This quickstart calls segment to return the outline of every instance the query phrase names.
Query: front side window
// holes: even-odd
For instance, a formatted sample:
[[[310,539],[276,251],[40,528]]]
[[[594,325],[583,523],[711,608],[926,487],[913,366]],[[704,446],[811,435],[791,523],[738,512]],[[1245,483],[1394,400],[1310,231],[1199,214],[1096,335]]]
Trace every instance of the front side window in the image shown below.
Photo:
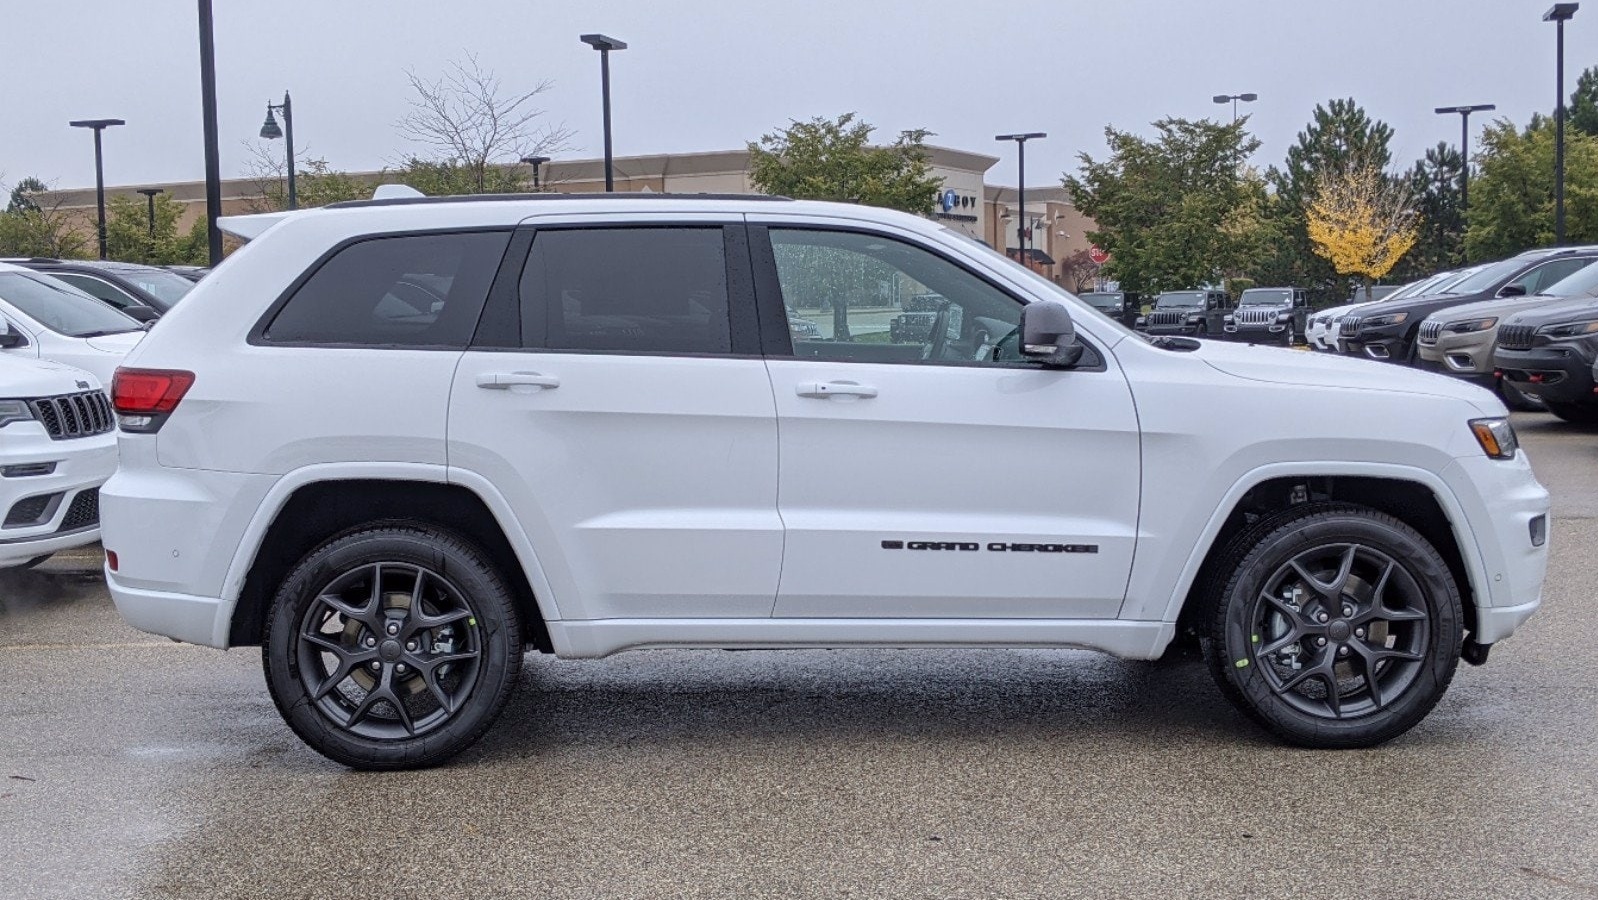
[[[142,326],[136,321],[104,303],[64,283],[55,281],[47,276],[10,272],[0,274],[0,297],[28,317],[53,332],[72,337],[91,337],[139,330]]]
[[[195,282],[173,273],[157,269],[121,270],[120,276],[130,282],[154,298],[165,310],[169,310],[195,286]]]
[[[1521,286],[1528,295],[1543,294],[1549,288],[1588,266],[1594,261],[1592,257],[1575,257],[1552,261],[1536,268],[1518,278],[1512,283]]]
[[[724,232],[721,226],[545,229],[536,234],[520,282],[523,347],[534,349],[624,353],[730,354],[729,299]]]
[[[316,270],[284,304],[262,334],[268,342],[368,346],[464,348],[472,335],[509,239],[509,232],[463,232],[393,236],[368,239],[346,246]]]
[[[925,249],[895,239],[865,233],[772,228],[769,233],[796,357],[871,362],[923,362],[1012,363],[1020,359],[1017,344],[1021,302],[956,264]]]

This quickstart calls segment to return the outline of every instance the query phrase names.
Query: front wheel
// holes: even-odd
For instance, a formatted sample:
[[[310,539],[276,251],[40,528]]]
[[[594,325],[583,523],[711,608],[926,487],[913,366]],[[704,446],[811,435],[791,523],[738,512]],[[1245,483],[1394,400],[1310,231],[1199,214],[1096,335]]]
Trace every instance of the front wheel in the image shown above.
[[[1562,420],[1576,425],[1598,425],[1598,405],[1594,405],[1567,403],[1555,403],[1549,402],[1547,406],[1549,411]]]
[[[374,770],[421,768],[443,762],[477,741],[500,713],[518,677],[522,656],[521,630],[512,594],[480,550],[448,531],[417,525],[380,523],[345,534],[309,553],[282,584],[272,605],[262,649],[266,680],[275,704],[290,727],[317,752],[352,768]]]
[[[1499,394],[1508,409],[1523,412],[1544,412],[1548,410],[1548,405],[1538,396],[1525,392],[1508,379],[1500,378],[1498,382]]]
[[[1397,519],[1367,508],[1334,503],[1304,505],[1251,532],[1252,543],[1216,600],[1205,649],[1213,676],[1230,702],[1288,743],[1317,749],[1376,746],[1417,725],[1442,697],[1456,669],[1463,637],[1463,604],[1447,564],[1425,538]]]

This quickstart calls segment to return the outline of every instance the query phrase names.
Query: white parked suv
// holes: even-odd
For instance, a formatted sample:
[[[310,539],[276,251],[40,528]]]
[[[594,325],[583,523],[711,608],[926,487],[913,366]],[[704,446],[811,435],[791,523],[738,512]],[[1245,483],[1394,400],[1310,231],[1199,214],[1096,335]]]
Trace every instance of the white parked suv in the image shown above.
[[[1355,360],[1172,337],[1138,337],[1022,267],[927,219],[873,208],[772,198],[632,195],[382,199],[226,223],[251,241],[205,280],[131,354],[112,391],[122,433],[120,469],[103,491],[108,580],[120,613],[137,628],[217,648],[260,644],[270,693],[290,726],[317,751],[355,768],[404,768],[439,763],[479,738],[504,705],[527,647],[579,659],[644,648],[1079,647],[1137,659],[1157,659],[1180,634],[1202,637],[1214,677],[1232,701],[1286,741],[1313,747],[1372,746],[1413,727],[1441,697],[1461,656],[1478,663],[1539,606],[1550,506],[1495,396],[1451,379]],[[940,297],[932,325],[906,341],[888,342],[879,298],[896,292]],[[793,329],[789,309],[820,309],[811,329]]]
[[[113,412],[94,375],[60,364],[0,356],[0,568],[34,565],[59,551],[94,543],[99,537],[99,489],[115,470],[117,454]]]
[[[0,263],[0,355],[50,360],[92,372],[103,384],[109,384],[112,374],[128,351],[138,344],[145,334],[144,325],[105,303],[57,279],[13,264]]]

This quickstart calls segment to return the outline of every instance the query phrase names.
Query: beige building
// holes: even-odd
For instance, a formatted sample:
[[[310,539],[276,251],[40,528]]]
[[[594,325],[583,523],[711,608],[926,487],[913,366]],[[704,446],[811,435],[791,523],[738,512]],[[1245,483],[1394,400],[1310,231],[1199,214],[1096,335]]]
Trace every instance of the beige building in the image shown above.
[[[1018,228],[1022,218],[1015,215],[1016,190],[987,184],[986,175],[1000,160],[994,156],[941,147],[928,147],[932,173],[943,185],[930,217],[992,247],[1018,252]],[[661,193],[757,193],[751,181],[748,150],[739,150],[615,157],[613,164],[617,191],[649,191]],[[1075,210],[1061,187],[1028,189],[1025,221],[1030,228],[1028,264],[1047,277],[1060,278],[1059,261],[1088,246],[1084,233],[1092,225]],[[540,181],[546,189],[564,193],[603,191],[603,159],[554,160],[541,166]],[[140,200],[138,189],[157,188],[188,207],[179,225],[184,229],[205,213],[205,193],[203,181],[107,187],[108,195],[125,195]],[[261,181],[245,178],[222,181],[222,215],[234,215],[262,211],[264,199]],[[96,201],[93,188],[52,191],[48,199],[81,218],[91,232]],[[391,179],[386,172],[349,173],[375,186]]]

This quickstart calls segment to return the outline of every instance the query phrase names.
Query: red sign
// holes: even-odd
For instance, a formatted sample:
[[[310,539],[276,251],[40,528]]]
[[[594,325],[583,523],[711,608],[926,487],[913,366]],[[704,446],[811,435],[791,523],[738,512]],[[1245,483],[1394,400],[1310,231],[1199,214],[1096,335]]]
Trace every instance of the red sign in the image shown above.
[[[1088,252],[1090,260],[1097,265],[1102,265],[1110,259],[1110,255],[1097,245],[1092,245]]]

